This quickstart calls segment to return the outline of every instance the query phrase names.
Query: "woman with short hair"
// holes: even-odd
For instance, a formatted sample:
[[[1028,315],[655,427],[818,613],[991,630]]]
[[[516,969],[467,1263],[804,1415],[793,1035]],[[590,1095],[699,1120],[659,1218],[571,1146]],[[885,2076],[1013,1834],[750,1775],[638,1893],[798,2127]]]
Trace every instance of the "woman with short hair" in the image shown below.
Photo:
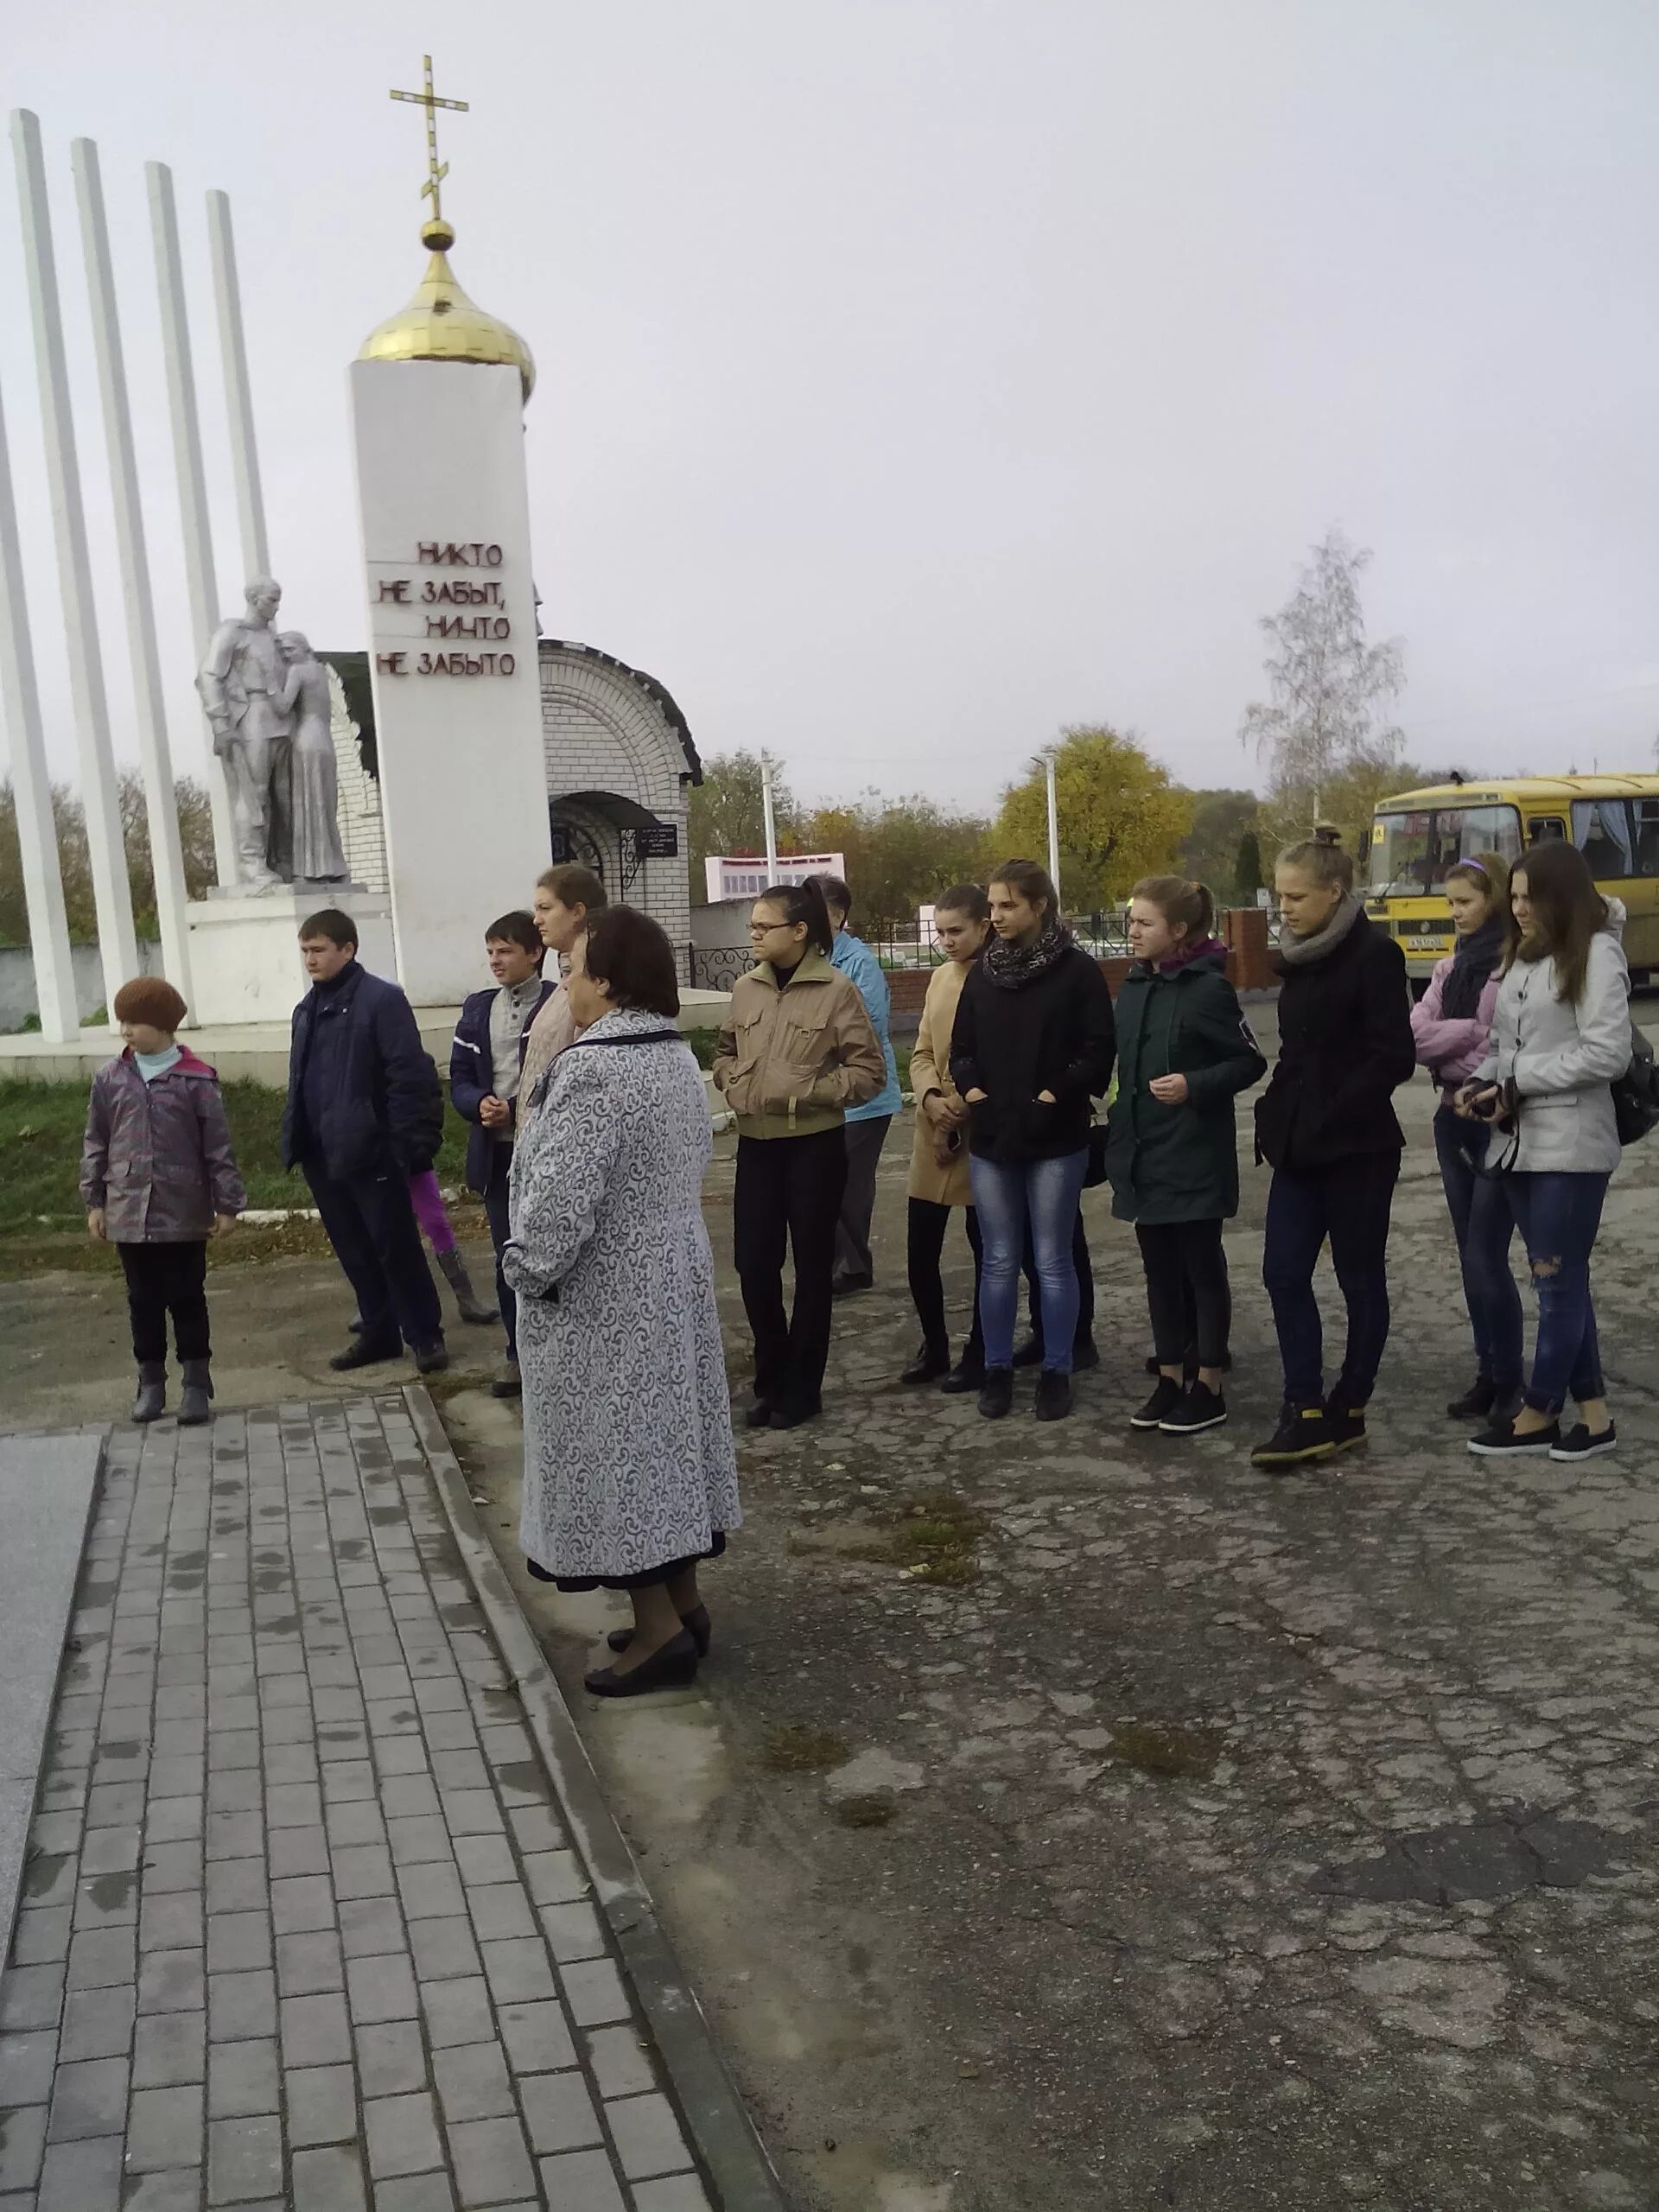
[[[1449,1417],[1464,1420],[1518,1411],[1524,1373],[1521,1301],[1509,1260],[1514,1223],[1503,1180],[1484,1173],[1491,1134],[1487,1123],[1456,1113],[1455,1096],[1488,1052],[1510,925],[1509,868],[1501,855],[1488,853],[1459,861],[1446,873],[1445,889],[1457,935],[1455,951],[1436,964],[1423,998],[1412,1008],[1411,1022],[1418,1063],[1429,1070],[1441,1095],[1433,1124],[1438,1161],[1456,1243],[1478,1365],[1473,1385],[1446,1407]]]
[[[1029,1224],[1040,1284],[1045,1350],[1034,1411],[1040,1421],[1064,1419],[1071,1409],[1071,1369],[1079,1303],[1071,1237],[1087,1165],[1092,1100],[1108,1087],[1116,1049],[1111,999],[1099,963],[1078,948],[1060,920],[1057,891],[1046,871],[1034,861],[1015,859],[997,868],[988,887],[994,938],[964,983],[953,1033],[950,1075],[969,1109],[970,1177],[984,1250],[979,1300],[987,1366],[978,1409],[988,1420],[1005,1417],[1012,1406],[1014,1332],[1024,1238]]]
[[[1284,918],[1280,941],[1280,1056],[1255,1112],[1257,1155],[1272,1164],[1262,1267],[1284,1368],[1284,1402],[1278,1429],[1250,1454],[1254,1465],[1280,1471],[1360,1444],[1390,1321],[1386,1262],[1392,1203],[1404,1140],[1391,1095],[1416,1065],[1403,954],[1396,942],[1367,918],[1353,891],[1353,861],[1338,848],[1310,840],[1282,851],[1275,866],[1275,892]],[[1344,1361],[1328,1398],[1325,1391],[1322,1327],[1313,1273],[1327,1237],[1347,1316]]]
[[[1583,855],[1571,845],[1554,841],[1530,848],[1510,874],[1510,925],[1490,1049],[1455,1102],[1459,1116],[1494,1125],[1502,1182],[1528,1253],[1540,1315],[1531,1375],[1518,1413],[1497,1413],[1468,1447],[1478,1455],[1585,1460],[1617,1449],[1616,1429],[1606,1408],[1589,1268],[1608,1184],[1621,1152],[1611,1086],[1632,1063],[1628,969],[1619,936],[1625,909],[1599,893]],[[1563,1436],[1559,1417],[1569,1395],[1580,1408],[1580,1421]]]
[[[751,938],[757,965],[735,984],[715,1053],[712,1078],[736,1116],[739,1135],[734,1203],[735,1262],[755,1346],[754,1399],[747,1425],[789,1430],[820,1414],[831,1325],[836,1228],[847,1178],[845,1109],[876,1096],[887,1080],[887,1066],[859,990],[831,962],[833,932],[823,892],[810,881],[766,889],[752,908]],[[792,1250],[795,1275],[793,1312],[785,1313],[781,1281],[785,1257]]]
[[[526,1444],[520,1537],[532,1573],[569,1592],[611,1587],[631,1596],[634,1626],[613,1638],[613,1662],[586,1677],[592,1693],[613,1698],[690,1684],[709,1642],[709,1621],[697,1586],[698,1562],[720,1554],[741,1518],[713,1263],[700,1198],[713,1143],[702,1074],[676,1026],[679,1002],[672,946],[654,920],[626,907],[607,907],[594,917],[567,985],[579,1034],[541,1080],[543,1095],[518,1141],[514,1232],[503,1266],[517,1297]]]

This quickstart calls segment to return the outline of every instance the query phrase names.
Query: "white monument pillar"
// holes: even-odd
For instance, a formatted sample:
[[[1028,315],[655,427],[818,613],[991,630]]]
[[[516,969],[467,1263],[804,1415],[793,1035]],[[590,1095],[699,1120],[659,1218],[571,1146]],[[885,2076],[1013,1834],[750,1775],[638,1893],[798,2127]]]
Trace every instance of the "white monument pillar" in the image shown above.
[[[126,865],[69,390],[39,124],[32,111],[17,110],[11,119],[48,465],[69,655],[69,673],[105,998],[110,1002],[122,982],[138,974],[138,952]]]
[[[146,163],[162,318],[164,351],[192,626],[197,658],[204,655],[219,620],[219,612],[172,178],[167,164]],[[207,777],[212,808],[217,874],[221,886],[232,887],[237,883],[236,848],[229,796],[220,762],[210,757]]]
[[[235,480],[245,582],[271,573],[254,428],[251,397],[228,196],[221,190],[207,194],[211,253]]]
[[[79,1026],[42,725],[28,617],[24,575],[11,482],[3,412],[0,409],[0,710],[6,730],[41,1028],[47,1039],[60,1043],[77,1037]]]
[[[356,469],[366,578],[378,757],[399,981],[416,1005],[455,1004],[479,982],[483,928],[505,908],[527,906],[550,848],[524,452],[523,388],[518,367],[460,361],[366,359],[350,370]]]
[[[165,706],[124,359],[97,148],[84,137],[71,145],[87,278],[124,592],[163,973],[188,1001],[192,995],[185,913],[186,890]]]

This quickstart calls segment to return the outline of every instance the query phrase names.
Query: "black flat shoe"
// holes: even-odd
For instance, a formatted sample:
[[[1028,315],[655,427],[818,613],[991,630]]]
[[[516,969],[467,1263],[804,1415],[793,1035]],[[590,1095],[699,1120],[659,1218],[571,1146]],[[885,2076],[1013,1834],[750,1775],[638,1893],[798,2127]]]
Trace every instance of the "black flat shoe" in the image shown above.
[[[1180,1403],[1183,1395],[1181,1384],[1160,1374],[1152,1395],[1137,1411],[1130,1415],[1130,1427],[1141,1430],[1158,1429]]]
[[[831,1294],[833,1298],[838,1300],[864,1293],[874,1288],[874,1275],[836,1275],[832,1281]]]
[[[610,1667],[591,1672],[585,1678],[585,1688],[593,1695],[604,1698],[622,1698],[691,1687],[696,1681],[699,1655],[692,1635],[684,1629],[634,1669],[620,1674]]]
[[[682,1617],[682,1630],[692,1637],[699,1659],[707,1657],[711,1643],[711,1620],[706,1605],[701,1605],[690,1613]],[[626,1649],[632,1640],[634,1632],[631,1627],[612,1630],[607,1637],[607,1648],[619,1653]]]
[[[990,1420],[1005,1418],[1011,1410],[1013,1397],[1013,1376],[1011,1369],[987,1370],[978,1398],[978,1411],[982,1417]]]
[[[379,1345],[365,1342],[360,1337],[345,1349],[332,1357],[328,1363],[332,1370],[342,1372],[400,1359],[403,1350],[401,1342]]]
[[[822,1411],[821,1405],[817,1404],[808,1407],[794,1408],[778,1405],[772,1408],[768,1425],[773,1431],[788,1431],[819,1418]]]
[[[765,1428],[770,1425],[773,1408],[770,1401],[758,1400],[742,1415],[744,1426],[753,1429]]]
[[[947,1375],[950,1370],[948,1354],[936,1354],[925,1347],[909,1366],[902,1371],[899,1379],[903,1385],[912,1387],[925,1385]]]
[[[985,1371],[977,1360],[958,1360],[939,1387],[947,1398],[965,1398],[969,1391],[983,1389],[985,1382]]]
[[[1034,1404],[1034,1418],[1040,1421],[1053,1421],[1066,1419],[1072,1410],[1073,1396],[1071,1378],[1067,1373],[1044,1369],[1039,1381]]]

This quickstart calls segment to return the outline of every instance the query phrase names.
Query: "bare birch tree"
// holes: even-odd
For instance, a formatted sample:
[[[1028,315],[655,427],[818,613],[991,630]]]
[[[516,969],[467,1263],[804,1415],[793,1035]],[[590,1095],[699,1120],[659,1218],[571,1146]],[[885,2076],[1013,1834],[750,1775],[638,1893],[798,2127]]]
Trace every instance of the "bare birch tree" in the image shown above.
[[[1260,621],[1274,648],[1264,663],[1271,698],[1246,707],[1240,737],[1269,763],[1274,790],[1287,800],[1306,803],[1310,823],[1319,818],[1323,791],[1343,772],[1363,765],[1385,768],[1398,759],[1404,743],[1402,730],[1379,717],[1404,685],[1404,649],[1400,640],[1368,644],[1358,581],[1371,553],[1351,547],[1335,524],[1313,550],[1295,592],[1278,613]]]

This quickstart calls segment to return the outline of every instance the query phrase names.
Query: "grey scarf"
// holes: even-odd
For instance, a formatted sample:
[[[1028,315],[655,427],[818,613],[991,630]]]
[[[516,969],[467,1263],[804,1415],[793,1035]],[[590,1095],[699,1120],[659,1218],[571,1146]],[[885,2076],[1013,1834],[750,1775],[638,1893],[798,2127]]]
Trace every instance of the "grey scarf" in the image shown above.
[[[1071,935],[1052,914],[1046,916],[1038,937],[1030,944],[1022,945],[992,935],[982,957],[985,970],[992,983],[1003,989],[1020,989],[1053,967],[1071,947],[1072,941]]]
[[[1348,937],[1362,913],[1361,904],[1352,893],[1346,893],[1325,927],[1310,938],[1297,938],[1286,925],[1281,930],[1279,942],[1280,958],[1289,967],[1313,966],[1328,957]]]

